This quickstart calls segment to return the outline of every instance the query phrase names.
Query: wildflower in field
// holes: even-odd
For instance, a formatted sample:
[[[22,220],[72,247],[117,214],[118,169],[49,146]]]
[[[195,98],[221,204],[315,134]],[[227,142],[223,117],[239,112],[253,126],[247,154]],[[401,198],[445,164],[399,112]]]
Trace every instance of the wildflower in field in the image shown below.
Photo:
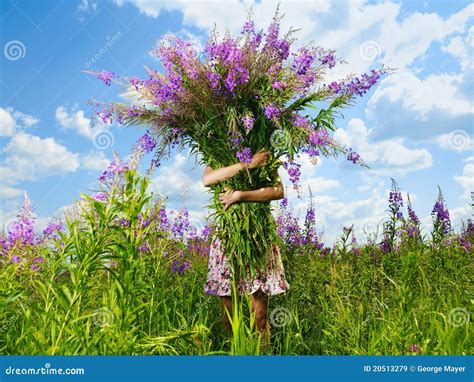
[[[416,344],[411,344],[409,348],[409,351],[415,353],[421,353],[421,348]]]
[[[24,196],[24,200],[22,208],[15,219],[10,228],[5,241],[6,247],[10,248],[14,246],[20,246],[33,245],[35,238],[34,227],[35,223],[34,212],[33,207],[29,198],[25,192]]]
[[[437,200],[434,206],[431,214],[433,219],[434,233],[440,235],[445,235],[449,233],[451,229],[451,223],[449,213],[449,211],[445,205],[444,199],[440,188],[439,190],[439,195]]]
[[[116,156],[109,164],[107,168],[103,171],[99,177],[100,181],[105,183],[106,182],[110,179],[121,174],[129,168],[129,164],[127,163],[121,163],[120,159]]]
[[[139,251],[139,252],[143,253],[151,251],[150,250],[150,248],[147,242],[144,242],[144,243],[140,245],[138,249]]]
[[[33,264],[31,265],[31,269],[35,271],[39,271],[40,267],[40,264],[44,262],[44,258],[42,256],[38,256],[40,257],[36,257],[33,261]]]
[[[107,201],[107,197],[106,193],[102,192],[97,192],[92,195],[93,199],[97,200],[98,201],[103,202]]]
[[[11,263],[13,264],[17,263],[15,264],[19,264],[21,262],[21,258],[17,255],[13,255],[11,259]]]
[[[180,261],[176,259],[172,262],[172,272],[176,274],[183,275],[187,269],[188,270],[191,266],[191,264],[189,260],[186,260]]]
[[[45,229],[43,230],[43,234],[48,237],[49,236],[53,234],[54,232],[63,230],[63,226],[60,222],[54,221],[50,221],[47,225]]]

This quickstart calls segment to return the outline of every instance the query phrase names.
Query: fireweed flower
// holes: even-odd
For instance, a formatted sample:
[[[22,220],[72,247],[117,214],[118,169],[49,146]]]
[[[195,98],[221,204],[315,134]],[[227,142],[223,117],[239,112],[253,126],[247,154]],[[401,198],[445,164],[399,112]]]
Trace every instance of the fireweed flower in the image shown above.
[[[156,141],[150,136],[148,132],[138,139],[138,142],[142,150],[146,153],[152,152],[156,145]]]
[[[252,116],[252,115],[247,114],[242,117],[242,122],[245,129],[247,133],[252,129],[254,124],[255,120]]]
[[[409,348],[409,350],[410,352],[421,353],[421,348],[416,344],[411,344]]]
[[[43,231],[43,234],[48,237],[49,236],[55,232],[58,231],[58,232],[63,230],[63,227],[61,223],[60,222],[50,221],[46,227]]]
[[[309,46],[301,49],[287,61],[290,54],[291,32],[281,37],[279,20],[276,16],[265,34],[256,33],[252,20],[248,20],[243,29],[244,34],[235,37],[228,33],[223,36],[213,32],[201,55],[196,53],[189,42],[170,37],[163,40],[153,53],[161,62],[165,70],[161,73],[147,68],[148,78],[141,80],[134,78],[126,80],[125,87],[134,87],[145,104],[140,107],[115,103],[116,107],[112,111],[115,120],[119,115],[124,124],[136,124],[139,115],[140,124],[146,125],[160,136],[160,147],[165,155],[176,145],[181,147],[192,146],[205,158],[206,162],[220,164],[238,155],[244,161],[249,159],[248,154],[264,146],[276,126],[283,130],[287,138],[285,147],[271,147],[272,152],[281,151],[281,155],[291,153],[296,155],[305,150],[313,158],[318,155],[347,154],[346,150],[330,142],[326,143],[325,132],[311,134],[315,121],[299,118],[302,128],[292,128],[292,113],[316,102],[339,98],[341,107],[345,106],[353,95],[362,95],[378,80],[380,70],[337,83],[339,94],[326,87],[312,90],[312,86],[323,77],[323,69],[334,65],[335,59],[332,51]],[[232,236],[227,216],[219,212],[216,216],[226,236],[235,238],[236,256],[244,259],[248,244],[254,249],[275,236],[273,232],[260,230],[261,234],[251,242],[239,233]],[[327,131],[333,131],[332,109],[327,111],[327,117],[321,115],[317,124]],[[286,168],[293,182],[297,182],[300,176],[300,165],[287,163]],[[269,216],[269,210],[251,212],[252,219],[259,215],[259,225]],[[173,234],[180,236],[184,228],[177,223]],[[235,179],[243,187],[250,186],[250,180]],[[112,81],[114,74],[101,76],[108,84]],[[251,122],[250,116],[241,121],[243,111],[256,120]],[[277,158],[273,155],[271,164],[277,164]],[[236,208],[237,213],[246,213],[242,208]],[[293,106],[287,109],[278,109],[284,105]],[[103,116],[107,120],[112,117],[107,114]],[[258,130],[253,126],[258,122]],[[237,132],[244,137],[233,134]]]
[[[106,193],[102,192],[97,192],[92,195],[93,199],[97,200],[95,201],[105,202],[107,201],[107,197]]]
[[[272,84],[272,88],[275,90],[283,90],[287,87],[287,83],[283,81],[274,81]]]
[[[283,162],[284,166],[285,170],[286,169],[289,176],[290,181],[296,186],[299,182],[301,173],[300,170],[301,165],[298,163],[290,160],[288,161]]]
[[[35,271],[39,271],[40,267],[40,264],[44,262],[44,258],[40,256],[41,257],[37,257],[33,260],[33,264],[31,265],[31,269]]]
[[[22,246],[29,245],[33,245],[35,237],[34,232],[35,219],[33,215],[34,213],[32,203],[25,192],[23,206],[16,219],[11,226],[8,233],[6,240],[10,248],[16,245]]]
[[[449,214],[449,210],[447,208],[444,204],[444,199],[440,189],[438,199],[434,206],[431,214],[434,222],[434,229],[441,232],[443,234],[448,234],[451,229],[451,223]]]
[[[309,70],[310,70],[312,65],[315,58],[308,48],[303,47],[299,49],[295,55],[294,61],[292,65],[292,70],[295,71],[298,76],[302,76],[306,75]]]
[[[278,118],[279,114],[280,116],[280,111],[272,102],[264,107],[264,112],[265,116],[269,119]]]
[[[114,72],[111,72],[103,70],[101,72],[95,73],[96,77],[103,81],[107,86],[110,86],[111,81],[114,77],[115,76]]]
[[[244,25],[241,33],[243,34],[248,33],[252,34],[255,33],[255,25],[253,21],[251,20],[247,20]]]
[[[326,65],[327,64],[330,69],[334,67],[336,63],[336,60],[334,54],[333,56],[333,52],[329,52],[320,59],[320,61],[322,65]]]
[[[101,111],[96,113],[99,118],[102,122],[104,124],[111,124],[113,121],[112,115],[112,111],[105,109]]]
[[[140,86],[143,82],[142,80],[135,76],[135,77],[130,78],[129,82],[137,91],[139,88],[139,84]]]
[[[129,167],[129,163],[121,163],[119,158],[114,158],[114,160],[109,163],[109,165],[106,170],[104,170],[101,174],[98,179],[102,182],[106,182],[108,179],[113,177],[114,176],[119,175],[126,171]]]
[[[359,163],[361,158],[359,154],[351,149],[347,155],[347,160],[350,161],[355,164]]]
[[[247,147],[242,150],[237,152],[236,155],[240,162],[247,163],[251,163],[252,161],[252,153],[250,149],[250,148]]]

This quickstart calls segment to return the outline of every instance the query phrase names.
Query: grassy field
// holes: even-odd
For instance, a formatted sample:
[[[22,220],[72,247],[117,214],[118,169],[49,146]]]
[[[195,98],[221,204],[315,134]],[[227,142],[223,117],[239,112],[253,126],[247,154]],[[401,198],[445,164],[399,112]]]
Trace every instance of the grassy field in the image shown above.
[[[472,281],[473,267],[472,254],[473,228],[472,223],[457,234],[443,227],[443,216],[435,216],[435,227],[430,237],[421,238],[417,221],[410,213],[405,219],[391,197],[383,242],[370,241],[360,246],[352,236],[351,228],[345,228],[337,245],[328,249],[317,240],[300,240],[308,234],[309,226],[289,230],[291,209],[281,207],[279,223],[283,239],[282,254],[290,289],[287,293],[270,299],[271,346],[263,349],[258,337],[251,328],[247,298],[240,299],[234,306],[233,335],[223,333],[219,300],[202,292],[207,270],[207,252],[211,236],[208,229],[197,230],[189,224],[186,211],[167,216],[162,199],[153,198],[147,193],[148,179],[128,170],[116,178],[100,192],[91,196],[83,195],[75,212],[70,212],[63,226],[50,224],[42,235],[33,235],[31,227],[35,224],[27,201],[17,220],[0,242],[0,354],[90,355],[101,354],[188,354],[192,355],[229,354],[341,355],[345,354],[390,355],[413,354],[470,354],[473,350],[471,316],[473,299]]]

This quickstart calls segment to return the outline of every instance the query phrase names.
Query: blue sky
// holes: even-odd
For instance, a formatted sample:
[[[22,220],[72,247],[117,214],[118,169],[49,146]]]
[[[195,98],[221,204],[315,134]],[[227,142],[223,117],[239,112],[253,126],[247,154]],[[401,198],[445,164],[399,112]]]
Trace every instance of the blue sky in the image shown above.
[[[473,4],[468,1],[397,1],[282,1],[283,28],[301,28],[297,35],[300,44],[312,41],[327,48],[337,49],[337,55],[348,60],[347,64],[336,66],[329,74],[328,80],[342,78],[349,73],[361,73],[384,64],[398,68],[348,110],[338,122],[337,138],[360,153],[370,166],[370,170],[358,169],[343,160],[322,159],[316,167],[303,157],[302,197],[298,200],[284,171],[280,170],[292,207],[303,212],[308,202],[308,185],[313,191],[319,228],[328,242],[332,242],[343,226],[354,224],[362,241],[364,228],[370,231],[379,224],[385,213],[391,177],[395,178],[403,192],[409,192],[414,208],[428,229],[438,184],[443,191],[455,225],[472,216],[470,192],[474,190],[473,66],[472,49],[474,41]],[[201,48],[214,24],[221,30],[239,31],[251,4],[258,26],[266,27],[271,19],[277,2],[202,1],[76,0],[61,1],[1,0],[0,5],[0,41],[2,49],[0,72],[0,225],[8,226],[21,204],[25,190],[35,206],[40,229],[53,216],[57,216],[82,193],[98,188],[96,178],[112,157],[113,149],[124,157],[143,130],[134,128],[92,126],[93,108],[86,104],[89,99],[108,101],[122,99],[123,88],[108,86],[82,72],[86,70],[110,70],[121,76],[145,76],[144,65],[159,68],[159,63],[148,54],[156,41],[170,33],[192,40],[196,47]],[[200,180],[203,169],[184,153],[176,154],[154,173],[152,190],[168,196],[170,208],[178,208],[185,202],[196,222],[203,219],[208,198]],[[152,157],[146,157],[144,169]]]

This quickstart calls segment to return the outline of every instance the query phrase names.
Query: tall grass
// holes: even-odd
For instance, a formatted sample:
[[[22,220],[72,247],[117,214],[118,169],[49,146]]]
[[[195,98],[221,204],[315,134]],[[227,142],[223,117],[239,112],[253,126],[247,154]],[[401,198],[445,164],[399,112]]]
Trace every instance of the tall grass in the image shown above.
[[[330,251],[308,244],[295,248],[289,245],[282,247],[286,272],[291,288],[287,293],[270,299],[269,320],[271,327],[271,346],[263,346],[261,337],[253,331],[254,322],[248,298],[234,299],[231,324],[233,335],[226,334],[222,329],[219,299],[204,294],[203,287],[207,270],[207,257],[167,227],[160,213],[164,205],[161,199],[151,198],[147,191],[147,179],[138,175],[135,170],[126,170],[122,179],[103,191],[107,196],[105,201],[84,195],[76,217],[70,216],[55,237],[29,245],[18,244],[3,251],[0,257],[0,354],[151,354],[162,355],[185,354],[324,354],[472,354],[472,329],[470,312],[474,300],[472,286],[472,251],[465,240],[472,242],[472,226],[461,235],[448,234],[436,243],[402,237],[395,250],[385,254],[376,243],[342,245],[347,236]],[[29,260],[40,255],[44,260],[38,270],[31,269]],[[176,265],[184,262],[191,265],[177,270]],[[21,256],[21,262],[14,261],[14,256]]]

